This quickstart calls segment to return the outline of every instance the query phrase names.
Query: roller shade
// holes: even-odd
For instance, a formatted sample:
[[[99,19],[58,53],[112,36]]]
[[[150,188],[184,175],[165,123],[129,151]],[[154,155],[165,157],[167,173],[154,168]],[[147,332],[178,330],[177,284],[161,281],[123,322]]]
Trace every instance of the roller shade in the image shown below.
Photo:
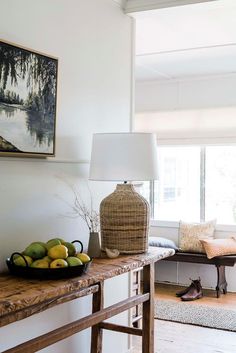
[[[236,106],[231,107],[209,108],[187,110],[155,111],[140,112],[135,114],[134,129],[137,132],[149,132],[156,133],[158,144],[170,145],[179,144],[183,145],[188,144],[236,144]]]

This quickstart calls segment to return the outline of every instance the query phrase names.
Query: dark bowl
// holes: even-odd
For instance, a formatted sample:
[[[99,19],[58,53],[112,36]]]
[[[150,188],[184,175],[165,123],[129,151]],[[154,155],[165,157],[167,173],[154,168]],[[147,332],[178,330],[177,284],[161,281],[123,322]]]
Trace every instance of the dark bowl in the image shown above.
[[[13,253],[12,256],[6,260],[7,265],[9,270],[12,275],[18,276],[26,278],[37,279],[42,279],[46,280],[51,279],[59,279],[75,277],[80,276],[86,273],[87,273],[88,270],[92,261],[93,260],[89,260],[91,261],[85,264],[77,266],[66,267],[60,268],[35,268],[28,266],[22,267],[24,266],[16,266],[13,261],[13,257]]]

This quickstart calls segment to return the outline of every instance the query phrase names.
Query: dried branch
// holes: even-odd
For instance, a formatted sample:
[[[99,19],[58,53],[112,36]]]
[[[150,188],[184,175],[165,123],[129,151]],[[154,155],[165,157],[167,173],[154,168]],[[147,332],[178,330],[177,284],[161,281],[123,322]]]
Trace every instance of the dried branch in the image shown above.
[[[72,211],[70,217],[74,218],[79,217],[85,222],[90,232],[98,232],[99,230],[100,219],[99,218],[99,213],[95,210],[93,208],[93,202],[91,190],[88,188],[90,196],[90,207],[86,206],[84,202],[79,194],[78,190],[72,185],[69,184],[70,187],[74,195],[74,201],[73,205],[72,205],[67,202],[66,202],[70,207]]]

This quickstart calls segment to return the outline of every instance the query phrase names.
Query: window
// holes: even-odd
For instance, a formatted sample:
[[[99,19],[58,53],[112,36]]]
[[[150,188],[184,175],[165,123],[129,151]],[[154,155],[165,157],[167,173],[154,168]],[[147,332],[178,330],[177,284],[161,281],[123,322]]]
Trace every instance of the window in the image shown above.
[[[197,147],[160,147],[158,150],[158,159],[159,181],[155,183],[154,194],[154,218],[161,220],[171,220],[175,221],[184,218],[189,220],[194,219],[199,220],[200,209],[199,197],[200,199],[200,182],[199,178],[200,170],[200,149]]]
[[[213,218],[217,218],[217,222],[221,224],[236,224],[236,146],[215,146],[211,147],[207,147],[206,150],[205,182],[205,217],[208,219]]]
[[[152,217],[157,220],[168,221],[177,221],[181,220],[199,222],[216,218],[218,224],[227,224],[236,225],[236,146],[209,146],[205,147],[195,146],[184,146],[166,147],[158,146],[158,160],[159,180],[151,183],[144,183],[145,191],[143,194],[151,203]]]

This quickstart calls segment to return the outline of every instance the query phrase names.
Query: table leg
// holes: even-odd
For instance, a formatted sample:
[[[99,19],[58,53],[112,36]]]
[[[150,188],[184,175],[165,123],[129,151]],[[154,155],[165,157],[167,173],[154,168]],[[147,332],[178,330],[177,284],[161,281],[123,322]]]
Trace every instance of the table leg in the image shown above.
[[[143,327],[142,342],[142,353],[154,353],[154,263],[152,263],[152,264],[144,266],[143,269],[143,293],[149,293],[150,295],[149,300],[143,303],[143,318],[142,323]]]
[[[100,328],[98,323],[98,325],[93,325],[91,332],[91,347],[90,352],[93,353],[102,353],[102,328]],[[104,283],[100,281],[99,286],[99,291],[93,294],[92,311],[94,313],[104,308]]]

